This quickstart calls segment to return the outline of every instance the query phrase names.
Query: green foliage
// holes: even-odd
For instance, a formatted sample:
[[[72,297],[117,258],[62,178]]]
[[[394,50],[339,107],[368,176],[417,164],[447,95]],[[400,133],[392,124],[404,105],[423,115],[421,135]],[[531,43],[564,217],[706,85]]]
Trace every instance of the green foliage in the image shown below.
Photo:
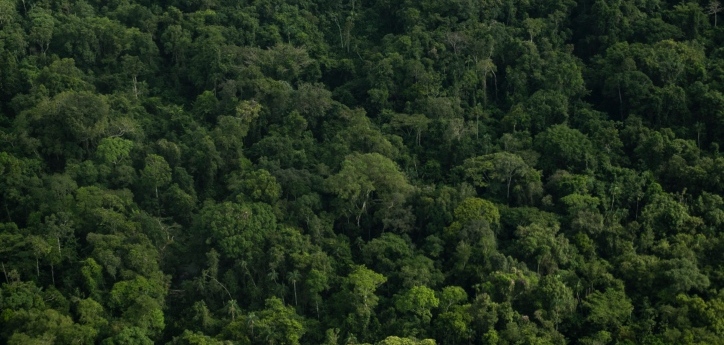
[[[561,265],[567,264],[571,258],[571,249],[568,239],[559,232],[559,225],[547,226],[535,223],[525,226],[519,226],[515,233],[517,238],[513,246],[520,258],[525,258],[530,267],[535,267],[538,272],[543,268],[554,271]]]
[[[549,128],[535,137],[535,144],[541,154],[541,158],[540,165],[544,171],[550,173],[561,168],[574,171],[583,171],[595,168],[592,160],[594,147],[586,135],[577,130],[564,125],[556,125]]]
[[[354,308],[354,312],[349,315],[347,320],[354,329],[361,331],[367,331],[374,308],[378,305],[379,298],[375,293],[378,287],[387,281],[386,277],[369,269],[364,266],[358,266],[346,277],[346,282],[350,288],[351,298],[353,298]]]
[[[129,157],[130,152],[133,147],[133,143],[132,141],[116,137],[109,137],[101,140],[96,150],[97,157],[104,163],[114,165]]]
[[[265,305],[265,309],[259,313],[258,330],[259,334],[272,342],[287,345],[294,345],[299,344],[299,340],[305,332],[302,321],[302,318],[297,315],[292,307],[284,306],[281,300],[277,298],[271,298],[266,300]]]
[[[107,345],[119,345],[142,344],[144,345],[153,344],[152,340],[148,338],[143,330],[136,327],[127,327],[122,330],[115,336],[104,339],[100,344]]]
[[[433,339],[429,339],[419,340],[412,338],[402,338],[395,336],[390,336],[379,342],[375,345],[434,345],[437,343]]]
[[[417,317],[421,319],[424,324],[430,323],[432,316],[431,309],[438,307],[440,302],[432,289],[424,286],[416,286],[399,296],[396,301],[395,305],[398,310],[404,313],[412,313]]]
[[[262,250],[266,233],[276,230],[276,218],[267,204],[240,204],[229,202],[218,204],[208,204],[201,212],[200,222],[198,226],[200,233],[207,238],[207,243],[218,247],[224,255],[230,258],[249,260]]]
[[[67,91],[43,100],[34,107],[21,115],[17,120],[26,123],[27,131],[38,137],[42,146],[42,152],[49,155],[61,155],[70,158],[80,158],[99,142],[102,137],[109,131],[110,110],[106,97],[90,92],[83,92]]]
[[[724,198],[724,160],[720,151],[724,126],[724,72],[720,2],[606,1],[287,1],[96,1],[0,0],[0,344],[448,344],[721,344],[724,337]]]
[[[590,314],[586,318],[586,320],[596,326],[606,330],[611,330],[615,331],[619,329],[630,316],[633,309],[631,301],[627,299],[625,293],[621,291],[608,288],[604,293],[597,291],[590,295],[583,301],[583,305],[590,310]]]
[[[172,341],[167,344],[176,345],[222,345],[228,343],[223,341],[217,340],[210,337],[201,333],[200,333],[187,330],[177,337],[174,337],[173,341]]]
[[[642,223],[654,231],[664,233],[671,234],[681,232],[686,232],[695,231],[694,229],[701,224],[701,220],[696,217],[690,216],[684,206],[674,200],[671,196],[663,194],[652,196],[652,200],[642,211]]]
[[[267,170],[261,169],[243,175],[242,177],[233,176],[230,180],[229,189],[238,194],[237,199],[264,202],[272,205],[278,200],[281,195],[282,191],[281,187],[274,176],[270,174]]]
[[[492,203],[486,200],[477,198],[467,198],[460,203],[454,210],[455,221],[445,230],[447,234],[454,236],[460,232],[464,227],[467,224],[478,221],[482,221],[487,226],[493,228],[497,227],[500,222],[500,214],[497,207]]]
[[[541,178],[540,173],[528,166],[524,160],[519,156],[515,154],[507,152],[501,152],[493,154],[467,159],[463,166],[466,177],[472,180],[474,185],[481,187],[486,187],[495,195],[501,198],[505,195],[504,198],[510,200],[512,192],[521,203],[533,203],[536,197],[540,195],[542,191]]]
[[[413,191],[414,187],[409,184],[405,176],[393,161],[377,153],[353,154],[347,157],[342,164],[342,169],[336,174],[328,178],[325,183],[328,190],[338,196],[341,202],[345,213],[349,212],[355,215],[358,225],[363,214],[369,209],[390,208],[403,203],[409,194]],[[381,206],[374,207],[375,202]]]

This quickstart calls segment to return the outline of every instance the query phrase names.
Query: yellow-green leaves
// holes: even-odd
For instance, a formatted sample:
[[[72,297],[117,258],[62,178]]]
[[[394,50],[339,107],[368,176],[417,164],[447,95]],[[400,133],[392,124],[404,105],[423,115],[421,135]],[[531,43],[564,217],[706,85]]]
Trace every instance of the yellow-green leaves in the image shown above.
[[[338,196],[341,201],[345,202],[344,208],[346,212],[356,214],[358,224],[362,214],[369,209],[373,208],[375,204],[380,204],[384,207],[391,207],[404,203],[407,196],[415,188],[409,184],[406,177],[392,160],[378,153],[372,153],[362,154],[356,153],[348,156],[342,164],[342,168],[340,172],[328,178],[325,182],[327,189]]]
[[[435,292],[431,289],[425,286],[416,286],[407,291],[396,298],[395,305],[398,310],[404,313],[412,313],[421,320],[424,324],[428,324],[432,318],[432,309],[437,307],[441,301],[435,296]]]
[[[496,206],[492,203],[486,200],[478,198],[467,198],[459,204],[454,213],[455,215],[455,220],[449,227],[445,229],[446,234],[453,235],[462,229],[467,224],[477,221],[482,221],[491,227],[498,227],[500,220],[500,214]]]
[[[620,328],[631,315],[633,308],[630,300],[626,295],[624,291],[608,288],[605,292],[595,291],[583,301],[583,305],[588,311],[587,321],[604,330],[616,330]]]
[[[96,150],[96,155],[103,163],[116,165],[117,164],[129,156],[130,152],[134,145],[132,141],[117,137],[108,137],[101,140]]]
[[[378,287],[387,281],[386,277],[365,267],[363,264],[355,267],[346,279],[347,284],[350,290],[354,306],[354,312],[348,316],[348,322],[350,322],[350,326],[355,328],[360,331],[365,331],[368,327],[373,310],[377,305],[379,298],[375,293]]]
[[[436,344],[435,340],[431,339],[418,340],[413,338],[402,338],[395,336],[389,336],[375,345],[434,345]]]
[[[258,329],[258,333],[272,343],[287,345],[298,345],[300,339],[305,332],[301,317],[297,314],[291,306],[285,306],[282,301],[278,297],[273,297],[266,300],[265,305],[265,309],[259,313]]]

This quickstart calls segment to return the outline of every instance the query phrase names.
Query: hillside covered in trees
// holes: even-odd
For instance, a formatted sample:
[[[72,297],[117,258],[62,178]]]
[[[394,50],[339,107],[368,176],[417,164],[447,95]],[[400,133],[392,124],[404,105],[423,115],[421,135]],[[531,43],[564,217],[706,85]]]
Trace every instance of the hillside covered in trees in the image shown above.
[[[724,28],[719,1],[611,0],[327,0],[0,0],[0,344],[254,344],[442,344],[724,344],[724,157],[719,153],[724,131]]]

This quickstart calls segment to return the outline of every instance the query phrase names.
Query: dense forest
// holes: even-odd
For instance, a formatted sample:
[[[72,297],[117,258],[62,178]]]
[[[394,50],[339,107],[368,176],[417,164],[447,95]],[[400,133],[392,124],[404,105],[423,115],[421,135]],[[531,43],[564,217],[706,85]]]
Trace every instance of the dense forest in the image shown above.
[[[274,344],[380,344],[385,345],[444,344],[724,344],[724,158],[719,151],[724,131],[724,23],[717,25],[724,8],[718,1],[624,0],[327,0],[0,0],[0,344]]]

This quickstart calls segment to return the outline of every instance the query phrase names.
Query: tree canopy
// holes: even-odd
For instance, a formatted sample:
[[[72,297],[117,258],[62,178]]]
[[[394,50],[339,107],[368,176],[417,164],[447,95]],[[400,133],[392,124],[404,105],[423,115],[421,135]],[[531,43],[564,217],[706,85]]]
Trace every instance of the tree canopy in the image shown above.
[[[720,1],[603,0],[583,1],[376,1],[0,0],[0,344],[289,344],[455,345],[460,344],[724,344],[724,157],[720,154],[724,129],[724,27],[719,27]]]

